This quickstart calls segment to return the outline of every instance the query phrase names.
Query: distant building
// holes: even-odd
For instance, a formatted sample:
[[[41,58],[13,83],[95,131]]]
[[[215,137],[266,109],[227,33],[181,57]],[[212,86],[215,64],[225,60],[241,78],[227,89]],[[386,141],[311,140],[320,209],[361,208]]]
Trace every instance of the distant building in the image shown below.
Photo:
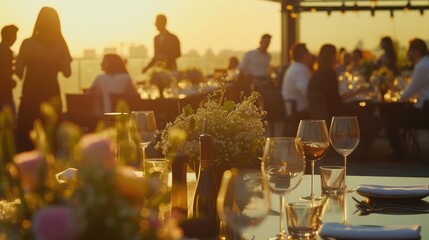
[[[117,54],[117,49],[114,47],[108,47],[104,48],[104,54]]]
[[[96,50],[94,49],[84,49],[83,54],[83,58],[96,58]]]
[[[129,57],[132,58],[146,58],[148,57],[148,53],[147,48],[143,45],[131,45],[129,48]]]

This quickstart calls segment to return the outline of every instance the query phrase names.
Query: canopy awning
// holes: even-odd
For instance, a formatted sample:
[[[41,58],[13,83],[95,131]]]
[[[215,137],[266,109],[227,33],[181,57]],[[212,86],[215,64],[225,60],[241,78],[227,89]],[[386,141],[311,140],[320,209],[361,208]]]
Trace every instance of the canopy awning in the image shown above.
[[[425,10],[429,10],[429,0],[266,0],[268,1],[280,3],[281,8],[282,44],[281,48],[282,54],[281,60],[283,64],[288,62],[288,51],[294,43],[298,42],[299,30],[299,20],[298,15],[302,12],[326,12],[329,16],[332,12],[363,11],[369,11],[373,17],[377,11],[389,11],[392,18],[395,11],[418,11],[423,15]]]

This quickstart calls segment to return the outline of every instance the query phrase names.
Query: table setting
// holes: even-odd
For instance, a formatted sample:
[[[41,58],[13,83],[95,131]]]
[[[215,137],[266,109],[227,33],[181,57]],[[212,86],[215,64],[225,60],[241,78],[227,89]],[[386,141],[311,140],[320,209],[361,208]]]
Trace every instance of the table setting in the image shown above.
[[[51,130],[56,123],[48,105],[44,106],[44,116],[52,121],[36,123],[34,132],[37,136],[35,150],[13,155],[14,149],[6,149],[6,156],[13,156],[10,164],[1,164],[0,172],[6,177],[1,189],[3,194],[0,203],[0,229],[13,238],[25,238],[56,239],[47,236],[67,236],[78,239],[101,237],[107,239],[212,239],[216,236],[206,236],[201,219],[194,217],[187,209],[198,209],[193,201],[194,193],[200,179],[195,170],[209,166],[200,162],[202,136],[213,138],[213,150],[207,156],[213,157],[210,167],[216,174],[217,197],[210,200],[212,205],[216,200],[215,212],[210,212],[219,224],[221,234],[234,239],[417,239],[429,237],[428,206],[429,195],[427,178],[347,176],[347,158],[360,143],[359,127],[356,117],[334,116],[328,129],[325,120],[301,121],[296,137],[264,137],[264,111],[255,105],[259,95],[254,93],[237,104],[224,99],[223,94],[213,96],[196,111],[189,109],[164,129],[157,131],[153,112],[134,112],[130,114],[123,114],[107,127],[97,132],[81,135],[77,127],[67,123],[58,125],[58,137],[62,139],[59,151],[54,151],[54,139]],[[337,166],[319,166],[319,174],[315,173],[314,161],[323,161],[324,154],[330,145],[344,158],[344,163]],[[157,146],[166,155],[159,157],[147,157],[144,153],[146,147],[157,135],[159,139]],[[175,188],[178,168],[184,188]],[[173,163],[178,155],[187,157],[178,167]],[[311,164],[312,175],[304,175],[306,164]],[[54,222],[59,223],[58,228],[48,228]],[[13,138],[6,138],[4,143],[8,145]],[[177,211],[176,204],[180,205],[184,211]],[[177,201],[178,195],[188,198]],[[8,124],[0,118],[2,127]],[[199,230],[197,238],[194,233]]]

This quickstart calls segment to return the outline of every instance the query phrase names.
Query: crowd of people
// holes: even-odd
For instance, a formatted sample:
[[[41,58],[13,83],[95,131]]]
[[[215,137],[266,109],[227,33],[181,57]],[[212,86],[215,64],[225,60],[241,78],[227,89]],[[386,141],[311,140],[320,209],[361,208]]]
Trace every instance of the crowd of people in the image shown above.
[[[8,106],[16,117],[16,133],[18,152],[27,151],[35,148],[30,136],[30,132],[33,128],[36,119],[41,119],[41,112],[40,107],[42,102],[48,102],[52,105],[59,116],[61,116],[62,110],[61,94],[58,79],[58,73],[62,73],[65,78],[71,77],[71,66],[72,58],[62,33],[59,15],[55,9],[50,7],[43,7],[38,14],[32,35],[24,40],[21,45],[15,61],[11,47],[16,42],[18,28],[14,25],[4,26],[1,32],[2,40],[0,44],[0,109]],[[97,76],[86,94],[96,94],[102,104],[101,111],[106,112],[111,111],[109,94],[114,93],[138,93],[132,82],[125,65],[125,61],[118,54],[107,54],[102,58],[101,69],[104,73]],[[179,38],[166,29],[167,19],[165,15],[159,14],[156,19],[155,25],[160,33],[154,39],[155,54],[149,64],[142,69],[143,74],[160,61],[166,62],[166,70],[173,71],[177,70],[176,59],[181,55]],[[16,85],[14,74],[23,81],[22,92],[18,109],[18,114],[15,113],[16,106],[13,100],[12,90]]]
[[[344,103],[357,94],[365,93],[366,88],[360,88],[340,93],[338,76],[348,71],[361,76],[368,82],[373,71],[382,67],[388,68],[395,75],[400,74],[397,65],[397,56],[395,52],[393,42],[390,37],[383,37],[379,43],[384,52],[377,61],[365,59],[361,50],[357,49],[350,54],[341,49],[339,53],[334,45],[326,44],[321,47],[314,63],[310,54],[304,43],[295,44],[290,50],[290,57],[292,61],[283,75],[281,89],[284,100],[295,100],[297,104],[297,116],[302,119],[315,117],[311,114],[319,110],[323,101],[327,111],[325,116],[327,120],[336,115],[349,115],[355,113],[348,111]],[[428,51],[426,43],[420,38],[410,40],[407,53],[407,57],[414,68],[409,84],[407,85],[398,101],[407,102],[411,98],[416,97],[417,101],[407,118],[406,123],[395,121],[395,116],[386,116],[385,123],[385,128],[391,144],[392,152],[387,158],[394,160],[402,159],[406,153],[406,149],[399,135],[399,129],[404,126],[417,126],[421,110],[424,102],[429,100],[429,82]],[[315,102],[312,109],[311,102]]]
[[[237,57],[231,56],[227,71],[237,75],[239,89],[246,94],[253,90],[261,90],[274,87],[280,88],[284,100],[295,100],[297,119],[313,118],[311,104],[314,99],[319,102],[323,100],[327,108],[327,118],[336,115],[348,114],[343,105],[344,101],[365,91],[365,89],[355,89],[342,94],[339,90],[338,76],[346,72],[357,73],[368,81],[373,71],[383,66],[395,74],[401,73],[396,64],[398,59],[391,37],[383,37],[379,43],[383,53],[375,62],[366,59],[362,50],[358,49],[348,52],[342,48],[338,50],[333,44],[324,44],[317,55],[312,54],[304,43],[296,43],[290,50],[290,63],[282,69],[276,83],[273,83],[270,68],[271,54],[267,51],[271,41],[271,34],[262,34],[258,47],[245,53],[241,61]],[[70,76],[72,58],[61,30],[60,19],[55,9],[45,6],[39,12],[32,35],[23,41],[16,59],[16,63],[13,67],[13,53],[10,48],[16,40],[18,28],[13,25],[5,26],[1,32],[2,40],[0,44],[0,107],[9,106],[15,112],[12,91],[16,84],[13,78],[13,74],[23,81],[22,93],[17,116],[17,140],[20,152],[34,148],[29,135],[35,120],[40,118],[40,103],[47,101],[51,102],[60,115],[62,108],[57,74],[61,73],[66,77]],[[103,104],[102,112],[112,111],[109,97],[111,93],[137,93],[126,68],[126,62],[117,54],[106,54],[103,58],[101,65],[102,74],[97,76],[87,93],[99,95]],[[427,46],[423,40],[417,38],[410,41],[407,55],[414,68],[411,80],[399,101],[406,101],[411,97],[417,97],[416,114],[423,105],[423,101],[429,100],[429,59]],[[143,74],[159,62],[163,60],[168,71],[177,71],[177,60],[181,55],[179,38],[167,30],[167,17],[161,14],[156,17],[155,25],[159,32],[154,38],[154,55],[150,62],[141,70]],[[397,125],[387,119],[386,127],[394,151],[392,156],[402,155],[405,151],[398,139]]]

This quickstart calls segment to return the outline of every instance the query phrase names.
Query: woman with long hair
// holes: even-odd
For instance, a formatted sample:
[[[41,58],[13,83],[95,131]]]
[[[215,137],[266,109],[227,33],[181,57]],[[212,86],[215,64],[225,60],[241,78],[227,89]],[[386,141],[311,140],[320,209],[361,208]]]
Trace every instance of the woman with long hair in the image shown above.
[[[120,56],[116,54],[105,54],[101,64],[101,68],[105,73],[97,76],[88,91],[89,94],[96,94],[100,97],[103,104],[102,112],[110,112],[113,110],[111,105],[110,96],[111,93],[123,93],[138,94],[134,86],[126,68],[124,60]]]
[[[396,73],[397,71],[396,65],[397,57],[392,39],[389,37],[383,37],[380,42],[380,46],[383,50],[384,52],[381,56],[378,61],[379,66],[385,66],[390,69],[393,73]]]
[[[314,73],[310,79],[308,87],[308,95],[317,95],[325,101],[326,111],[329,120],[332,116],[338,114],[342,112],[342,98],[339,93],[338,82],[338,78],[337,73],[335,69],[337,58],[337,54],[336,47],[330,44],[326,44],[321,47],[317,60],[318,66],[318,70]],[[310,109],[311,112],[315,109]],[[312,107],[310,103],[310,108]]]
[[[17,122],[17,139],[19,151],[32,150],[34,147],[29,135],[35,120],[41,118],[40,111],[40,104],[43,102],[50,102],[60,116],[62,109],[58,79],[58,73],[61,72],[66,77],[71,76],[71,69],[70,64],[72,60],[67,44],[62,34],[59,16],[55,9],[48,7],[43,7],[39,13],[34,28],[32,36],[24,40],[21,45],[16,64],[16,73],[19,78],[24,80],[19,108]]]

